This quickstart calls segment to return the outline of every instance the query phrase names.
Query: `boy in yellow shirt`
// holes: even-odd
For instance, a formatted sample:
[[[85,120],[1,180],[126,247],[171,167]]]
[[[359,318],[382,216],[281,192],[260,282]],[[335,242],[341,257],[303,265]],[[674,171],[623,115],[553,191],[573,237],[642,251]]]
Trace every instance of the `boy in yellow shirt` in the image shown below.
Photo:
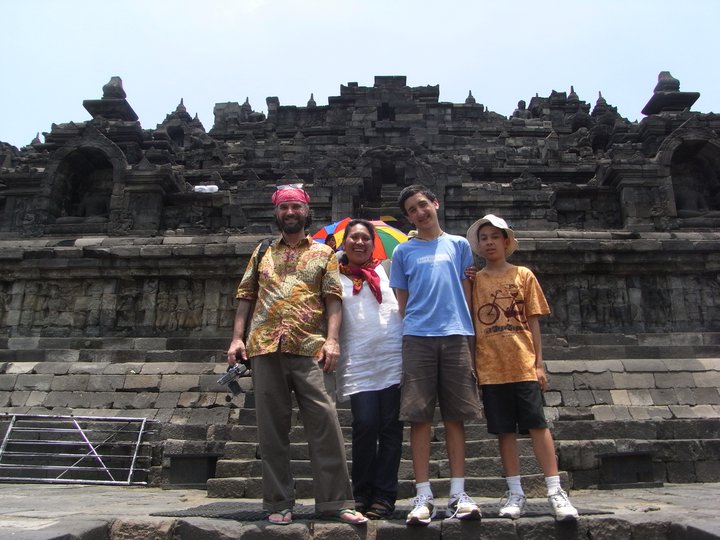
[[[474,223],[467,231],[467,238],[474,252],[485,259],[485,267],[476,273],[473,285],[473,315],[476,337],[475,367],[481,387],[488,431],[498,436],[500,455],[508,487],[499,513],[501,517],[516,519],[522,515],[526,500],[521,484],[517,433],[529,433],[536,458],[542,469],[547,486],[549,502],[558,521],[577,520],[578,513],[561,487],[553,439],[544,416],[542,394],[548,383],[543,362],[539,316],[549,314],[550,310],[541,288],[532,271],[525,267],[513,265],[506,260],[519,246],[512,230],[502,218],[489,214]]]

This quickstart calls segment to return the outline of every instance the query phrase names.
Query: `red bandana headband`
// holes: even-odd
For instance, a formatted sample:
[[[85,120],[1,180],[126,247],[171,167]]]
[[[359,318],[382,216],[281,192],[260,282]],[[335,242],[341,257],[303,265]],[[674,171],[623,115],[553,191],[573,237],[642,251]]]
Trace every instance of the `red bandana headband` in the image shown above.
[[[310,202],[310,195],[300,187],[295,185],[290,185],[288,186],[281,186],[272,194],[272,203],[276,206],[282,203],[291,202],[301,202],[307,204]]]

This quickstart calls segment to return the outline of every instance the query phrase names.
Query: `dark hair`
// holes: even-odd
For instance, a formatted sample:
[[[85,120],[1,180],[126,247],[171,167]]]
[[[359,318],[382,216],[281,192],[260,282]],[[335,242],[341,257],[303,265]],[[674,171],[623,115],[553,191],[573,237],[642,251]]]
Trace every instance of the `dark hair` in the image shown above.
[[[353,227],[357,225],[362,225],[367,229],[370,234],[373,243],[374,245],[376,233],[374,225],[370,221],[363,219],[358,218],[354,218],[349,221],[346,226],[344,230],[342,241],[343,244],[347,236],[349,230]]]
[[[423,185],[418,184],[414,184],[404,188],[401,192],[398,198],[398,205],[403,215],[407,216],[408,214],[404,206],[407,199],[417,194],[421,194],[428,198],[432,203],[438,200],[436,195],[430,189]]]

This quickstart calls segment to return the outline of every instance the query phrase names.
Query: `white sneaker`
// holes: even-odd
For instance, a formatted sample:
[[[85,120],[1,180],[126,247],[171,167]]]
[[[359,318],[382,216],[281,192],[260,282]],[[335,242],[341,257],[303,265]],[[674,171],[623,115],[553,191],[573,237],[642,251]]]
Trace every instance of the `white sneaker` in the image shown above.
[[[505,517],[513,519],[518,519],[522,514],[527,501],[526,496],[508,491],[507,491],[501,501],[501,507],[499,511],[499,517]]]
[[[406,520],[406,525],[428,525],[435,516],[436,512],[432,496],[423,495],[419,495],[412,500],[413,508],[408,514]]]
[[[446,509],[446,517],[451,518],[457,518],[463,520],[481,520],[481,512],[477,504],[464,492],[458,494],[452,495],[448,502]]]
[[[575,521],[578,517],[578,511],[570,502],[567,493],[561,489],[556,492],[548,496],[548,500],[553,510],[556,521]]]

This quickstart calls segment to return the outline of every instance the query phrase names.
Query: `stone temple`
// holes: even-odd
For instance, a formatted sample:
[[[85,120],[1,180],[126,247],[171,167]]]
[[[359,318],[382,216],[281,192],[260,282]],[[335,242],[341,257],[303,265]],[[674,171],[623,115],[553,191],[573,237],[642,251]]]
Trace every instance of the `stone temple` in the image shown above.
[[[404,76],[377,76],[372,87],[350,82],[325,104],[281,105],[278,97],[267,97],[267,114],[256,112],[248,101],[215,104],[213,126],[209,130],[180,103],[156,128],[143,128],[117,76],[110,79],[99,98],[82,101],[92,119],[56,124],[21,150],[0,142],[0,438],[18,415],[113,417],[143,417],[151,425],[142,444],[142,481],[157,485],[203,485],[216,496],[256,497],[259,492],[259,462],[255,447],[253,395],[249,379],[240,380],[245,391],[227,404],[225,388],[218,385],[234,314],[233,292],[250,254],[260,240],[274,233],[270,197],[277,184],[302,181],[313,198],[314,229],[347,216],[392,220],[398,228],[409,229],[395,203],[401,188],[414,182],[430,186],[439,197],[443,229],[461,235],[474,220],[490,212],[504,217],[518,232],[520,247],[512,261],[531,267],[540,279],[554,312],[542,322],[551,389],[545,395],[547,415],[553,422],[561,468],[569,488],[613,483],[603,463],[616,456],[650,460],[648,482],[720,482],[720,116],[691,110],[700,93],[684,91],[669,72],[661,72],[654,88],[651,80],[641,122],[630,122],[600,94],[592,105],[572,90],[521,101],[509,117],[490,111],[469,94],[464,103],[441,102],[439,86],[409,87]],[[501,495],[503,490],[495,448],[481,425],[469,431],[469,492]],[[300,497],[310,489],[306,448],[299,442],[295,463]],[[411,493],[411,467],[403,460],[401,495]],[[434,460],[434,482],[447,482],[447,462]],[[6,457],[0,455],[0,477],[15,474]],[[181,470],[189,463],[204,473],[189,479]],[[338,408],[343,425],[349,426],[349,409]]]

